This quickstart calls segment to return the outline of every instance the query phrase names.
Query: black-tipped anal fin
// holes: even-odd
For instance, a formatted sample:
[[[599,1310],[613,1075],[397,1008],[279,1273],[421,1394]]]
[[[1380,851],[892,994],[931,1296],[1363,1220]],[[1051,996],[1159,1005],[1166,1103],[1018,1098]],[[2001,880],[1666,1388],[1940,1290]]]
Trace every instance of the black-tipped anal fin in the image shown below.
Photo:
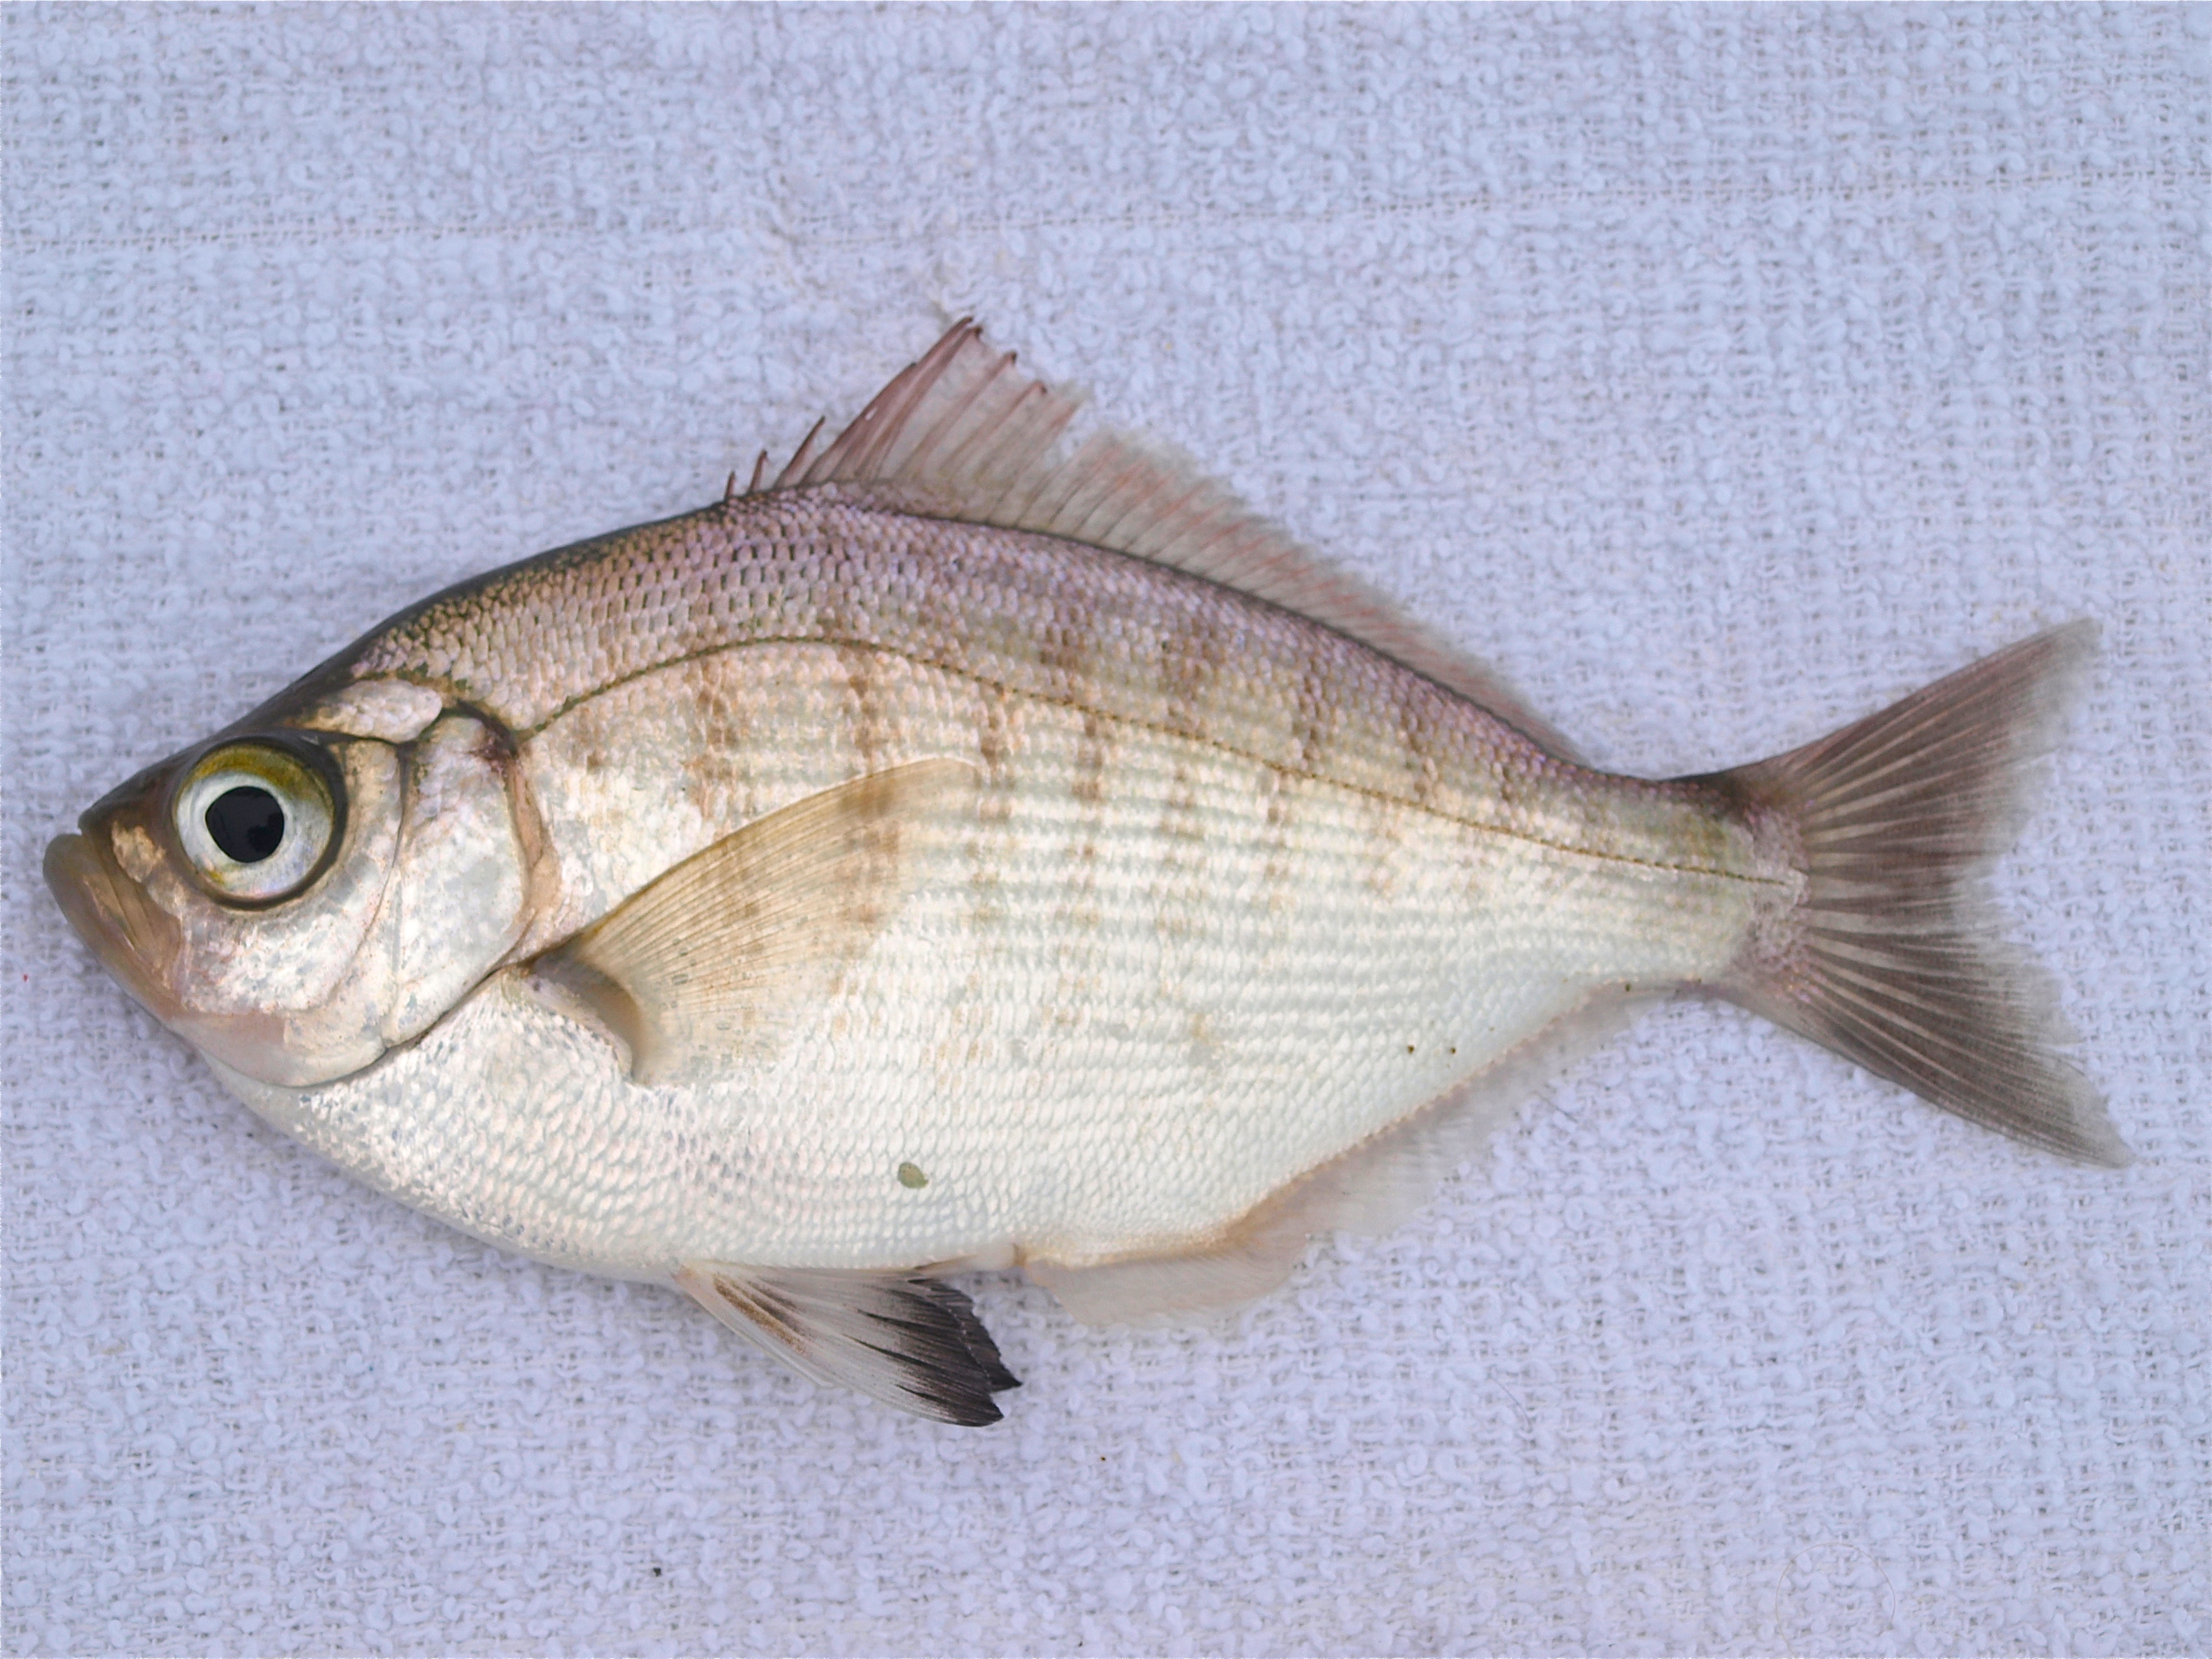
[[[965,1293],[944,1281],[910,1273],[883,1273],[807,1268],[763,1268],[698,1261],[676,1273],[675,1281],[728,1328],[817,1383],[849,1388],[911,1414],[960,1425],[982,1426],[1001,1420],[993,1394],[1019,1386]]]

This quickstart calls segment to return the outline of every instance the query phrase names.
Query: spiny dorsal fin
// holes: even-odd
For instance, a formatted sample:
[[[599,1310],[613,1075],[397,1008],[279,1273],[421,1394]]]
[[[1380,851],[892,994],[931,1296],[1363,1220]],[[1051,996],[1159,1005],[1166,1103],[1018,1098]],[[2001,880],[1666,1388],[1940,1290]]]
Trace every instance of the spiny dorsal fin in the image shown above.
[[[867,949],[924,874],[929,826],[972,791],[978,775],[965,762],[933,758],[896,767],[812,795],[743,828],[665,872],[532,965],[531,988],[553,1005],[592,1015],[629,1048],[633,1079],[651,1085],[717,1073],[772,1040],[780,1020],[829,992],[838,973]]]
[[[673,1279],[724,1324],[816,1382],[847,1387],[915,1415],[962,1425],[984,1426],[1003,1417],[991,1395],[1019,1386],[964,1292],[918,1273],[746,1267],[697,1261],[678,1269]]]
[[[1169,566],[1295,611],[1353,639],[1483,707],[1564,758],[1573,755],[1564,737],[1518,700],[1492,672],[1449,646],[1364,583],[1333,568],[1182,459],[1128,435],[1100,432],[1068,453],[1058,441],[1080,407],[1080,398],[1017,373],[1014,355],[989,349],[973,320],[963,320],[898,375],[824,448],[816,450],[818,423],[769,489],[844,484],[902,509],[1067,538]]]

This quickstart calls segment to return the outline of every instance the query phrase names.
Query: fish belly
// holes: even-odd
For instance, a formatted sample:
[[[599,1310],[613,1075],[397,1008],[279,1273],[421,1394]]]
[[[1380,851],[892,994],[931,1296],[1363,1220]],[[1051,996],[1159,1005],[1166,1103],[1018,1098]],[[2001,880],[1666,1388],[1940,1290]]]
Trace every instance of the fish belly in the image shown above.
[[[1458,779],[1434,805],[1390,791],[1280,764],[1220,715],[1184,732],[1030,696],[916,661],[811,645],[764,645],[659,670],[580,705],[528,738],[523,755],[564,895],[540,945],[596,920],[665,869],[765,813],[863,774],[934,756],[969,762],[980,781],[972,806],[938,836],[927,875],[829,993],[779,1011],[725,1073],[685,1085],[639,1086],[608,1037],[538,1000],[520,966],[490,979],[420,1042],[349,1080],[308,1092],[242,1089],[250,1103],[365,1179],[475,1234],[543,1259],[618,1276],[660,1277],[684,1261],[884,1268],[1000,1254],[1073,1266],[1198,1249],[1285,1184],[1415,1113],[1600,994],[1712,975],[1736,952],[1751,915],[1746,884],[1650,856],[1677,826],[1686,848],[1709,846],[1714,831],[1635,783],[1579,774],[1576,790],[1615,788],[1619,800],[1492,799],[1480,776]],[[1593,821],[1625,823],[1636,855],[1592,841]]]

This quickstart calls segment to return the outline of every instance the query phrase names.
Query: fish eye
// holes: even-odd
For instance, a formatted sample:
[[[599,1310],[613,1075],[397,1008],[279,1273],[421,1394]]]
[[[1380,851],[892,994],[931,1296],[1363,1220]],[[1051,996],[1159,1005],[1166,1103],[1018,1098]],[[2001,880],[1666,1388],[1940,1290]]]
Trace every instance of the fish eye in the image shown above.
[[[331,785],[320,770],[289,748],[270,742],[248,740],[222,745],[198,759],[184,776],[174,794],[173,823],[179,845],[204,884],[217,897],[246,902],[267,902],[290,896],[318,874],[334,838],[337,815]]]

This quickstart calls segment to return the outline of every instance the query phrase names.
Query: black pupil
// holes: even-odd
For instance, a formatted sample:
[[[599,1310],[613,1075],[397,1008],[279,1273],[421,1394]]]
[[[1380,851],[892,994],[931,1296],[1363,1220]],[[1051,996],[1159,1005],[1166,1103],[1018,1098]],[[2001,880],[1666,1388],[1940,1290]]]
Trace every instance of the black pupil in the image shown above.
[[[210,836],[226,856],[240,864],[258,863],[276,851],[283,838],[285,821],[282,805],[268,790],[256,786],[240,786],[222,793],[205,810],[204,821]]]

